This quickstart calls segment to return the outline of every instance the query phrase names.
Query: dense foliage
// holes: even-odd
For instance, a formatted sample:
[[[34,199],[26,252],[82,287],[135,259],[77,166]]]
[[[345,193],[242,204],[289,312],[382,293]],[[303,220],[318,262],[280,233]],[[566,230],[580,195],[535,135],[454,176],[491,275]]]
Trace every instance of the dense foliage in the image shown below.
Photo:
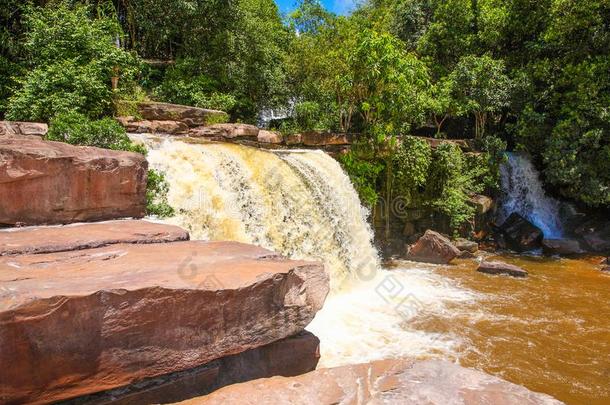
[[[116,99],[136,100],[147,98],[227,110],[235,121],[256,122],[270,107],[289,112],[279,127],[286,131],[326,130],[356,133],[357,150],[341,159],[365,201],[372,205],[381,192],[406,197],[417,194],[438,211],[447,213],[455,226],[471,214],[463,203],[476,190],[471,177],[488,189],[497,185],[497,171],[504,146],[527,151],[542,171],[547,189],[589,207],[610,206],[610,4],[605,0],[368,0],[347,17],[328,13],[317,0],[302,0],[290,15],[281,17],[273,0],[176,0],[7,0],[0,7],[0,115],[21,120],[51,120],[58,114],[77,112],[93,120],[112,114]],[[484,155],[460,155],[446,146],[430,153],[428,175],[436,176],[434,194],[427,176],[424,192],[421,174],[428,155],[423,146],[403,136],[412,134],[449,138],[474,138]],[[119,91],[111,92],[109,78],[119,75]],[[458,178],[452,176],[460,170],[472,173]]]
[[[89,19],[89,8],[80,5],[70,7],[64,3],[51,7],[30,9],[23,22],[26,28],[25,42],[23,42],[24,62],[27,72],[20,80],[21,85],[8,102],[7,118],[15,120],[47,121],[59,113],[77,111],[91,118],[96,118],[111,112],[112,92],[109,86],[111,76],[117,71],[121,71],[124,77],[129,78],[133,73],[135,58],[129,53],[115,46],[115,41],[120,32],[120,27],[114,19],[104,17]]]

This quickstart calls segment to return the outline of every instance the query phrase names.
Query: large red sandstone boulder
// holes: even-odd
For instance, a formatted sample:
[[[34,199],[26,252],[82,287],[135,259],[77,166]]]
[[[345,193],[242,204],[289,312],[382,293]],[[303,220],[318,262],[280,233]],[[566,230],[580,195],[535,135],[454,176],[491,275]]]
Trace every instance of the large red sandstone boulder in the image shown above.
[[[47,134],[48,130],[48,125],[44,123],[26,122],[0,121],[0,136],[30,136],[43,137]]]
[[[514,277],[523,278],[528,276],[528,272],[518,266],[499,261],[484,261],[479,264],[477,271],[479,272],[494,275],[508,275]]]
[[[222,111],[206,109],[196,107],[173,104],[156,102],[141,102],[137,104],[138,113],[143,119],[153,121],[178,121],[182,122],[190,127],[193,127],[226,121],[229,115]]]
[[[58,142],[45,141],[29,138],[6,138],[0,140],[0,225],[21,225],[54,224],[113,219],[127,217],[141,217],[145,215],[146,201],[147,162],[143,156],[136,153],[116,151],[90,147],[80,147]]]
[[[321,369],[296,377],[272,377],[229,386],[221,389],[209,395],[181,402],[184,405],[240,404],[245,405],[304,405],[357,404],[420,405],[452,404],[475,405],[487,404],[502,405],[553,405],[562,403],[547,395],[533,392],[523,387],[473,369],[464,368],[451,362],[437,360],[417,361],[402,359],[376,361],[368,364],[351,365],[329,369]]]
[[[421,238],[413,245],[409,247],[406,256],[407,260],[439,264],[447,264],[460,255],[460,250],[453,245],[451,241],[437,232],[428,229]]]
[[[42,227],[11,228],[0,231],[0,256],[47,253],[96,248],[114,244],[125,243],[143,244],[148,243],[162,243],[189,240],[188,232],[176,226],[150,222],[142,220],[122,220],[96,223],[85,223],[61,226]]]
[[[126,385],[142,379],[193,368],[219,358],[262,346],[301,332],[322,306],[329,289],[329,279],[320,263],[287,260],[263,248],[232,242],[191,242],[153,244],[118,244],[96,249],[56,253],[0,257],[0,364],[9,366],[0,367],[0,391],[4,403],[51,402]]]

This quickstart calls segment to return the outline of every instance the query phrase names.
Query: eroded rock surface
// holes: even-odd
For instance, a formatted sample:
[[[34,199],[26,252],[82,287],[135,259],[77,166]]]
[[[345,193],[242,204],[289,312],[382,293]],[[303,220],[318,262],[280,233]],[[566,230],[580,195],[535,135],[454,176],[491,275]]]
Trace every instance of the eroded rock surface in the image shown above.
[[[0,225],[11,225],[20,224],[27,225],[54,224],[115,219],[129,217],[144,217],[146,204],[147,163],[143,155],[130,152],[115,151],[90,147],[80,147],[58,142],[44,141],[31,138],[15,138],[9,137],[0,141]]]
[[[460,250],[455,247],[451,242],[451,241],[437,232],[428,229],[421,238],[413,245],[409,247],[406,257],[409,260],[439,264],[447,264],[452,260],[460,255]]]
[[[329,289],[329,281],[322,264],[284,259],[265,249],[233,242],[189,242],[159,244],[119,244],[96,249],[46,254],[0,257],[0,364],[12,366],[0,368],[0,390],[3,402],[50,402],[124,386],[141,379],[193,368],[219,358],[269,344],[302,331],[322,306]]]
[[[217,404],[270,405],[283,404],[302,405],[319,404],[390,404],[402,405],[406,404],[429,405],[447,404],[474,405],[488,404],[501,405],[553,405],[562,403],[547,395],[533,392],[523,387],[473,369],[464,368],[453,363],[437,360],[419,361],[415,362],[403,359],[377,361],[367,364],[353,365],[327,369],[321,369],[296,377],[275,377],[256,380],[223,388],[207,396],[181,402],[182,405]]]
[[[189,240],[188,232],[176,226],[156,223],[140,220],[122,220],[96,223],[85,223],[62,226],[16,228],[0,230],[0,256],[48,253],[96,248],[114,244],[125,243],[143,244],[148,243],[160,243]]]

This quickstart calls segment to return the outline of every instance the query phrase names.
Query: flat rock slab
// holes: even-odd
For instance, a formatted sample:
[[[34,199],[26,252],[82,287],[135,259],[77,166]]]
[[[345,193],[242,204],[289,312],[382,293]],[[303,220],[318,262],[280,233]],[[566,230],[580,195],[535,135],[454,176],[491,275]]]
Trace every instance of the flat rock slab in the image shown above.
[[[44,123],[26,122],[4,121],[0,121],[0,136],[35,136],[41,138],[47,134],[48,130],[48,125]]]
[[[525,270],[515,265],[510,264],[498,261],[482,261],[476,271],[480,272],[493,275],[510,275],[508,276],[523,278],[528,276],[528,272]]]
[[[135,153],[109,150],[91,147],[81,147],[58,142],[44,141],[32,138],[0,138],[0,225],[34,225],[97,221],[131,217],[144,217],[146,201],[147,163],[143,155]]]
[[[296,377],[272,377],[229,386],[221,389],[207,396],[180,402],[187,405],[210,404],[274,405],[279,404],[303,405],[318,404],[322,405],[339,404],[450,404],[473,405],[487,404],[502,405],[553,405],[562,403],[547,395],[533,392],[523,387],[473,369],[464,368],[451,362],[435,360],[413,362],[405,359],[376,361],[368,364],[353,365],[327,369],[321,369]]]
[[[0,230],[0,256],[48,253],[96,248],[119,243],[134,243],[138,244],[153,243],[162,243],[189,240],[188,232],[176,226],[150,222],[142,220],[121,220],[96,223],[85,223],[61,226],[15,228]]]
[[[188,241],[163,244],[120,244],[96,249],[46,254],[0,257],[0,364],[12,366],[0,368],[0,402],[51,402],[124,386],[141,379],[193,368],[219,358],[262,346],[301,332],[322,306],[329,289],[328,276],[320,263],[287,260],[265,249],[240,243]]]

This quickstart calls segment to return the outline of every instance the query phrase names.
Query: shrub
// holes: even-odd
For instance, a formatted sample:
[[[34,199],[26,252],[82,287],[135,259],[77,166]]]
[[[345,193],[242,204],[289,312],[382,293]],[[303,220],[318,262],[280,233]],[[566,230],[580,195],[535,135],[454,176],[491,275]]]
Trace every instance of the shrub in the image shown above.
[[[117,150],[132,151],[145,154],[145,150],[140,146],[134,145],[127,135],[124,128],[112,118],[105,118],[93,121],[87,118],[87,116],[77,112],[69,112],[60,114],[51,120],[49,131],[47,135],[48,140],[60,141],[76,145],[92,146],[109,149]]]
[[[169,184],[167,183],[164,174],[153,169],[148,171],[147,188],[146,196],[147,200],[147,215],[155,215],[159,217],[168,217],[174,215],[174,210],[168,203],[167,198],[167,194],[169,190]]]
[[[425,186],[431,162],[432,153],[430,145],[424,140],[410,136],[402,137],[402,141],[392,157],[394,168],[394,189],[396,193],[410,201],[416,194],[420,193],[423,186]]]
[[[348,174],[358,193],[363,204],[369,208],[374,207],[378,200],[377,185],[377,181],[384,168],[383,164],[374,160],[369,161],[359,158],[352,150],[346,154],[339,156],[339,161]]]

